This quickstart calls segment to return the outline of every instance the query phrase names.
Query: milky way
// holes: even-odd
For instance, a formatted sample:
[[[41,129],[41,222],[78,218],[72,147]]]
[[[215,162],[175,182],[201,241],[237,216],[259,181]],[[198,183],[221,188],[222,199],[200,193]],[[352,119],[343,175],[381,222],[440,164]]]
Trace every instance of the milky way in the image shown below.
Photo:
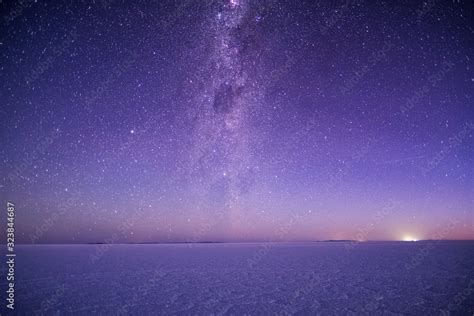
[[[255,134],[250,121],[259,101],[256,97],[257,91],[257,85],[251,74],[250,67],[257,62],[251,51],[256,49],[253,40],[255,36],[255,25],[257,21],[254,16],[248,12],[247,3],[229,3],[218,6],[216,15],[211,18],[209,28],[205,30],[212,37],[210,58],[205,70],[204,88],[198,99],[198,116],[196,125],[192,166],[193,170],[198,173],[200,182],[206,190],[201,198],[204,203],[209,199],[213,200],[218,199],[218,204],[206,205],[207,208],[217,208],[217,213],[226,218],[231,226],[238,226],[241,220],[239,215],[242,210],[239,200],[242,192],[249,190],[252,180],[255,163],[255,159],[252,154],[255,144]]]
[[[116,241],[133,242],[146,241],[378,239],[434,238],[473,238],[473,142],[472,5],[466,1],[443,3],[435,1],[368,4],[364,1],[317,2],[311,1],[165,1],[153,3],[123,3],[116,1],[64,4],[40,2],[2,3],[2,27],[0,40],[2,85],[1,90],[1,197],[16,202],[18,238],[23,242],[101,242],[114,235]]]

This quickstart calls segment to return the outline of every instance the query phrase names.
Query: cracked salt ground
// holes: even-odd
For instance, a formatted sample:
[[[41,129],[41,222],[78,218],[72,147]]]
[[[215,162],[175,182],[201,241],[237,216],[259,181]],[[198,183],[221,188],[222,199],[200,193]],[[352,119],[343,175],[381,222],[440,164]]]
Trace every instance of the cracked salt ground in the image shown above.
[[[37,310],[47,315],[59,310],[65,315],[100,314],[120,314],[239,315],[245,314],[346,315],[402,314],[406,315],[439,314],[449,307],[453,314],[465,314],[474,310],[474,250],[474,242],[439,242],[417,266],[408,269],[404,266],[423,248],[423,242],[412,244],[394,242],[362,243],[348,251],[342,243],[289,243],[273,244],[261,259],[252,265],[247,263],[261,248],[262,244],[197,244],[192,247],[183,244],[153,245],[111,245],[100,260],[92,263],[89,256],[94,253],[96,245],[84,245],[18,246],[17,288],[18,292],[18,315],[29,315]]]

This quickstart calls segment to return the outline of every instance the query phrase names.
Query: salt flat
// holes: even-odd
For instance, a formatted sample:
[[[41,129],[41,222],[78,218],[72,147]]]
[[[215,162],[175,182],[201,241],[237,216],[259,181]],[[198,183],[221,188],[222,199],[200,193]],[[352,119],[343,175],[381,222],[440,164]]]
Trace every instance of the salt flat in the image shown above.
[[[57,311],[62,315],[79,314],[119,314],[240,315],[244,314],[349,315],[444,315],[449,310],[452,315],[472,315],[474,311],[474,242],[433,242],[371,242],[354,244],[339,242],[258,244],[254,243],[187,244],[119,245],[47,245],[17,246],[16,289],[16,312],[25,316],[36,312],[50,315]],[[6,280],[2,277],[1,287],[6,289]]]

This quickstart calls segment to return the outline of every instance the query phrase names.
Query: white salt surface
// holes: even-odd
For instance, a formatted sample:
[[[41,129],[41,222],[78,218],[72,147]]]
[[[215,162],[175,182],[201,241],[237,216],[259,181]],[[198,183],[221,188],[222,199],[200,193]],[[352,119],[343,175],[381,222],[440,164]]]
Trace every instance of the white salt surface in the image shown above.
[[[49,245],[17,246],[16,269],[16,314],[23,315],[41,314],[50,315],[58,311],[60,315],[121,314],[152,315],[289,315],[448,315],[472,315],[474,311],[474,242],[428,242],[371,242],[352,245],[345,242],[257,244],[195,244],[191,247],[185,244],[139,245]],[[6,290],[6,280],[3,276],[0,285]]]

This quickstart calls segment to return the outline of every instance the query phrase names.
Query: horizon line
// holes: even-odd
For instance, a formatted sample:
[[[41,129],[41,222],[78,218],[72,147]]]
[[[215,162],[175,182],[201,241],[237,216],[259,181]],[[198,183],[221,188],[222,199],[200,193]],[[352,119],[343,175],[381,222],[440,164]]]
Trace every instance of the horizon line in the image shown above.
[[[189,241],[167,241],[145,242],[116,242],[112,243],[100,242],[62,242],[40,243],[17,243],[14,245],[129,245],[152,244],[210,244],[215,243],[224,244],[247,243],[259,244],[266,243],[327,243],[331,242],[348,243],[356,243],[379,242],[401,242],[406,243],[429,242],[429,241],[440,242],[444,241],[463,242],[474,241],[474,239],[431,239],[409,240],[366,240],[360,241],[358,240],[334,239],[328,240],[313,240],[279,241],[195,241],[197,242]],[[6,243],[1,243],[2,245],[6,245]]]

